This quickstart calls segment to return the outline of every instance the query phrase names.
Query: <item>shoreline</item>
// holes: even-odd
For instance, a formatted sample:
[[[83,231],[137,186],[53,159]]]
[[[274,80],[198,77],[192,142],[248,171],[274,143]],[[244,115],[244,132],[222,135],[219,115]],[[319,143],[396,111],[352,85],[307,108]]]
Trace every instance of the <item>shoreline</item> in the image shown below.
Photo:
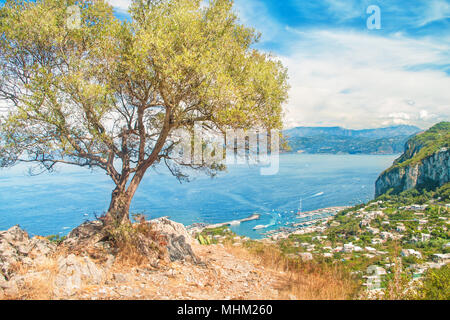
[[[268,231],[263,234],[265,239],[275,239],[286,238],[293,234],[304,234],[326,229],[325,224],[341,211],[351,207],[352,206],[334,206],[332,207],[321,208],[314,210],[310,211],[301,213],[297,213],[297,219],[305,219],[309,217],[311,218],[317,216],[319,216],[316,218],[296,223],[295,222],[291,223],[292,227],[283,227],[269,231]],[[316,225],[320,223],[322,225]]]
[[[352,206],[333,206],[331,207],[327,207],[301,213],[297,213],[294,219],[302,219],[313,218],[309,220],[300,222],[291,221],[291,227],[278,227],[280,228],[260,233],[264,237],[261,239],[269,239],[273,237],[287,237],[291,234],[295,234],[311,232],[315,224],[322,222],[326,222],[331,218],[341,211],[351,207]],[[213,224],[201,223],[195,223],[185,227],[192,233],[201,232],[206,229],[221,228],[219,227],[238,225],[245,222],[259,220],[261,216],[260,214],[254,214],[246,218]]]
[[[185,227],[185,228],[191,232],[200,232],[205,229],[209,229],[218,228],[226,226],[238,225],[244,222],[259,220],[261,216],[260,214],[254,214],[246,218],[220,223],[213,224],[201,223],[195,223]]]

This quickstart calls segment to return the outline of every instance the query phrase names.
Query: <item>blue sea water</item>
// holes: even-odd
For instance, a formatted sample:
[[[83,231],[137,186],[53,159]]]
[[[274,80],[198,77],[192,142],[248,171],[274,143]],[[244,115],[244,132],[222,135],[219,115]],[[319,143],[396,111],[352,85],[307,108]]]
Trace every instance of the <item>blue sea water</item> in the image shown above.
[[[188,225],[199,222],[210,223],[218,223],[245,218],[255,213],[261,214],[260,220],[243,223],[231,229],[239,234],[255,238],[262,238],[262,233],[281,226],[292,220],[299,206],[299,199],[303,197],[302,210],[308,211],[326,207],[352,205],[367,201],[373,198],[375,181],[380,172],[389,167],[397,156],[393,155],[329,155],[284,154],[280,156],[280,169],[278,175],[262,176],[258,167],[240,166],[232,166],[215,178],[200,176],[191,182],[182,184],[163,170],[148,172],[132,202],[131,211],[135,213],[144,213],[150,218],[169,216],[172,220]],[[17,224],[26,229],[32,235],[64,234],[85,221],[103,213],[108,207],[113,184],[103,171],[95,171],[74,167],[61,167],[56,173],[33,176],[28,175],[26,166],[19,165],[13,168],[0,170],[0,231]],[[267,229],[253,231],[255,225],[269,225]]]

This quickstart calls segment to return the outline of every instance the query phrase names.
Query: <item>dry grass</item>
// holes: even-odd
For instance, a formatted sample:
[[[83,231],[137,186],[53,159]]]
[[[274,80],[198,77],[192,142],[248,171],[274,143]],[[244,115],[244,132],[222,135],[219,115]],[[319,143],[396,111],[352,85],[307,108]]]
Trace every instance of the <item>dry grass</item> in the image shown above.
[[[53,256],[48,258],[43,258],[40,263],[32,267],[27,266],[22,263],[19,263],[14,266],[14,273],[16,277],[24,276],[27,275],[16,292],[9,294],[5,292],[3,299],[12,300],[47,300],[52,299],[54,287],[53,284],[58,271],[57,262],[57,253]]]
[[[265,289],[261,287],[263,297],[274,297],[273,288],[278,291],[278,298],[283,299],[316,300],[340,300],[353,298],[357,287],[356,283],[342,270],[336,267],[315,262],[302,262],[298,259],[289,258],[282,254],[276,246],[257,242],[252,243],[243,247],[236,247],[230,243],[226,244],[224,249],[217,248],[217,250],[224,250],[239,260],[253,264],[262,283],[267,277],[274,281]],[[84,299],[95,296],[104,299],[120,299],[125,297],[115,290],[123,285],[123,283],[115,283],[112,277],[112,273],[121,273],[127,275],[126,285],[135,288],[142,286],[140,295],[141,299],[153,299],[158,291],[158,286],[134,276],[136,270],[143,267],[153,269],[148,261],[148,255],[143,255],[140,246],[148,244],[148,242],[142,242],[142,238],[151,239],[151,248],[155,258],[159,258],[165,245],[164,239],[159,237],[148,224],[138,224],[130,229],[115,230],[117,249],[116,259],[105,280],[102,284],[88,285],[84,282],[80,291],[71,298]],[[64,247],[60,246],[55,254],[48,258],[42,258],[34,267],[28,267],[22,264],[14,266],[15,275],[28,275],[16,294],[0,297],[0,299],[22,299],[37,300],[63,298],[54,295],[54,285],[58,270],[57,262],[59,257],[69,254]],[[179,295],[177,281],[184,281],[184,274],[169,279],[169,293]],[[98,296],[98,289],[108,287],[113,290],[106,295]],[[230,290],[224,278],[224,290]],[[98,266],[104,263],[100,259],[95,259]],[[221,259],[222,255],[218,252],[217,259]],[[160,267],[165,264],[163,259]],[[222,282],[218,277],[217,281]]]
[[[116,250],[116,263],[126,267],[133,267],[145,265],[154,265],[155,261],[160,260],[165,260],[167,252],[166,247],[167,245],[165,237],[158,232],[154,230],[151,224],[147,222],[142,218],[139,222],[133,225],[129,224],[107,227],[106,231],[110,242]]]
[[[303,262],[299,259],[286,258],[276,246],[259,243],[253,243],[252,245],[245,248],[240,247],[228,246],[228,250],[238,257],[255,261],[265,268],[271,269],[280,272],[284,272],[284,276],[280,280],[276,289],[279,291],[282,299],[290,299],[295,298],[299,300],[346,300],[354,297],[358,289],[358,285],[347,273],[336,266],[331,266],[314,262]]]

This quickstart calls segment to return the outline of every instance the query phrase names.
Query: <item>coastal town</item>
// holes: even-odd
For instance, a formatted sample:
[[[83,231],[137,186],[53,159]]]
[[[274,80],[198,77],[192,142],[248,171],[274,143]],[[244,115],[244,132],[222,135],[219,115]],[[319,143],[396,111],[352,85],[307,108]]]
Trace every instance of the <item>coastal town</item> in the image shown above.
[[[360,280],[370,293],[381,293],[387,282],[396,272],[407,275],[411,282],[420,280],[429,269],[438,269],[450,263],[450,241],[449,237],[450,211],[450,203],[443,203],[436,199],[432,199],[426,203],[400,206],[393,200],[377,200],[353,207],[336,207],[316,210],[311,212],[298,214],[301,219],[310,218],[307,222],[295,223],[289,228],[285,227],[266,233],[262,242],[279,247],[289,259],[304,261],[318,261],[334,264],[338,263],[348,267],[353,275]],[[236,236],[228,227],[210,228],[205,225],[202,229],[203,239],[209,239],[204,243],[217,243],[230,241],[236,246],[244,246],[252,241],[248,238]],[[193,234],[200,236],[197,228]]]

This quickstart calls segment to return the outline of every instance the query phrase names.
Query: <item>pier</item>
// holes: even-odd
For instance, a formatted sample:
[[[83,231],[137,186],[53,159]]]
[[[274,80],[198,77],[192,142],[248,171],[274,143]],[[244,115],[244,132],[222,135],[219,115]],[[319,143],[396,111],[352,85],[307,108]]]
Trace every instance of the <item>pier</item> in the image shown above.
[[[210,225],[207,226],[207,228],[218,228],[226,226],[237,225],[241,223],[260,219],[260,215],[258,214],[253,214],[252,216],[242,219],[221,223]]]

